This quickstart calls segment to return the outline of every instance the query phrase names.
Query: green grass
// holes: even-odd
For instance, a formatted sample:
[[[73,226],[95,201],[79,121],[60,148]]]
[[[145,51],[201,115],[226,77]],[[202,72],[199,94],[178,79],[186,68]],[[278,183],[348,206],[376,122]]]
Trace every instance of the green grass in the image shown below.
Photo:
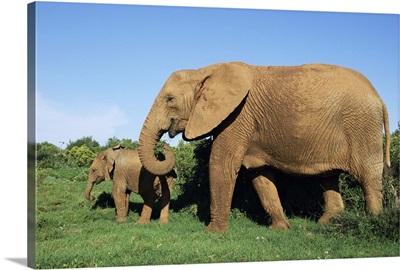
[[[115,211],[111,197],[112,182],[103,183],[94,187],[93,194],[100,199],[96,202],[87,201],[83,195],[86,183],[82,181],[68,180],[51,175],[38,182],[37,193],[37,268],[66,268],[180,264],[290,260],[303,260],[400,256],[398,235],[385,231],[398,227],[398,212],[387,213],[382,221],[355,214],[346,215],[334,225],[328,227],[316,224],[314,220],[296,217],[288,219],[293,228],[288,231],[273,231],[264,225],[260,225],[234,210],[229,222],[230,230],[225,233],[204,233],[205,224],[189,211],[170,212],[170,224],[160,226],[157,219],[153,219],[150,224],[144,225],[134,224],[139,217],[142,201],[139,195],[133,194],[131,198],[130,214],[126,223],[116,223],[115,218]]]

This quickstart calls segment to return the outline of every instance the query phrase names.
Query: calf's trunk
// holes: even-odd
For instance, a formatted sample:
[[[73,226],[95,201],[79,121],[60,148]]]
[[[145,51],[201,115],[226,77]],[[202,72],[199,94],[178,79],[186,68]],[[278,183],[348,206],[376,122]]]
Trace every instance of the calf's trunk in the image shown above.
[[[89,200],[93,201],[95,198],[95,197],[91,195],[91,192],[94,185],[94,182],[88,181],[87,186],[85,192],[85,197]]]

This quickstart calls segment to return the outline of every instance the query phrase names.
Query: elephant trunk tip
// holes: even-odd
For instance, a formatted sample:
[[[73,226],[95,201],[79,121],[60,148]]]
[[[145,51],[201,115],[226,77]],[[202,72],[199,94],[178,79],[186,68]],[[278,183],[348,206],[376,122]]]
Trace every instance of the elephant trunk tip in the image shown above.
[[[86,199],[90,201],[94,201],[96,198],[93,196],[89,194],[85,194]]]
[[[162,147],[165,154],[160,160],[154,153],[154,147],[143,147],[139,146],[139,158],[144,168],[155,175],[165,175],[169,173],[173,168],[175,164],[175,158],[172,150],[170,146],[165,142]]]

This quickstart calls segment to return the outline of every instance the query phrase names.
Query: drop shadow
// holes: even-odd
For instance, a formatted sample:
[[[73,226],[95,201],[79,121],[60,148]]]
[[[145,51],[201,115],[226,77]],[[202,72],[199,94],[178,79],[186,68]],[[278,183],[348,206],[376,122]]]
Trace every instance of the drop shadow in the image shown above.
[[[95,204],[91,207],[91,211],[92,210],[99,208],[103,209],[110,208],[115,208],[115,205],[114,200],[110,192],[102,192],[98,197],[96,200]]]
[[[115,209],[115,203],[111,192],[103,192],[97,197],[96,201],[94,204],[91,208],[91,210],[100,209],[106,209],[111,208]],[[143,207],[143,203],[135,202],[129,202],[129,205],[128,218],[130,213],[136,213],[140,216]],[[159,219],[160,217],[160,211],[161,209],[158,201],[156,201],[153,207],[152,215],[151,216],[151,220]],[[131,196],[131,198],[133,194],[132,192]]]
[[[10,261],[22,266],[27,266],[27,260],[28,262],[27,258],[6,258],[6,260]]]

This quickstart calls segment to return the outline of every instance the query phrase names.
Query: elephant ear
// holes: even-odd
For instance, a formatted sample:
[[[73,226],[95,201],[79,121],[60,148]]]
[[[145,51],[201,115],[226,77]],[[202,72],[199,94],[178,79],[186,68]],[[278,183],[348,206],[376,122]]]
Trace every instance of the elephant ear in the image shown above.
[[[120,144],[119,144],[111,148],[114,150],[123,149],[125,149],[125,147]]]
[[[108,149],[104,152],[107,152],[102,156],[103,162],[105,163],[104,170],[104,174],[106,182],[111,180],[111,172],[113,171],[116,157],[116,155],[114,151],[114,146],[112,149]]]
[[[194,108],[192,111],[185,129],[185,139],[192,140],[205,135],[210,132],[231,114],[247,95],[252,84],[252,76],[250,70],[244,64],[236,63],[224,63],[210,66],[199,70],[200,76],[201,87],[195,94]]]

